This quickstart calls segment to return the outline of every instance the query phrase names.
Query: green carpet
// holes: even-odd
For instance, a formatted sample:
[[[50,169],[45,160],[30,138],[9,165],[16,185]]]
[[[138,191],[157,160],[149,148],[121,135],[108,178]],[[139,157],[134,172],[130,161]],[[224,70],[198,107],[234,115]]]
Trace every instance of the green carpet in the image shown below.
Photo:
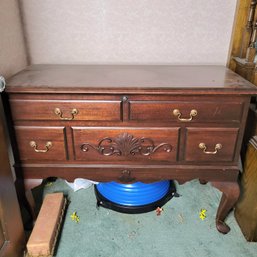
[[[215,217],[218,204],[221,196],[220,192],[208,184],[203,186],[196,180],[181,185],[177,185],[177,192],[182,196],[170,200],[164,207],[163,213],[158,217],[154,211],[149,213],[141,214],[123,214],[100,207],[100,210],[96,209],[96,202],[93,187],[74,192],[63,180],[59,179],[51,185],[44,186],[43,194],[55,192],[64,192],[70,201],[67,211],[56,254],[57,257],[162,257],[217,257],[221,256],[232,257],[257,257],[257,243],[250,243],[246,241],[242,234],[240,229],[235,220],[232,212],[227,219],[227,223],[231,228],[230,234],[225,235],[218,233],[215,227]],[[70,216],[75,211],[80,219],[79,223],[73,222]],[[201,209],[206,209],[206,219],[202,220],[198,217]],[[36,187],[35,192],[41,189]]]

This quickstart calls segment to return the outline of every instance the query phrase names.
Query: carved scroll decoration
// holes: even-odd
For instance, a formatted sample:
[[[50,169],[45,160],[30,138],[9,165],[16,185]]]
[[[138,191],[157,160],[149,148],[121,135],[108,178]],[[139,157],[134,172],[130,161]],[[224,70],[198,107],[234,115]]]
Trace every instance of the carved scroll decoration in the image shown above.
[[[171,144],[166,143],[162,143],[158,145],[155,145],[153,140],[149,138],[136,138],[132,135],[127,133],[123,133],[114,138],[108,137],[101,139],[97,146],[95,146],[89,143],[85,143],[81,145],[81,151],[88,152],[90,148],[94,149],[96,151],[100,154],[106,156],[116,155],[121,156],[126,156],[140,154],[144,156],[148,156],[152,154],[161,149],[167,153],[171,152],[172,148]]]

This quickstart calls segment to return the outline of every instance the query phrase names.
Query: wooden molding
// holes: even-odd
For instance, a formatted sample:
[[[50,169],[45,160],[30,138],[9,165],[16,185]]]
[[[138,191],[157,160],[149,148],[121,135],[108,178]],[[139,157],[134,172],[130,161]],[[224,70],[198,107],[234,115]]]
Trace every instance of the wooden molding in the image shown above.
[[[236,9],[234,22],[232,35],[231,40],[229,55],[228,62],[227,66],[234,71],[235,71],[236,67],[236,63],[233,59],[233,57],[237,56],[238,57],[245,57],[248,44],[250,40],[250,34],[247,30],[247,21],[250,8],[250,7],[252,0],[238,0],[237,3],[237,7]],[[256,19],[256,15],[257,11],[255,14]]]

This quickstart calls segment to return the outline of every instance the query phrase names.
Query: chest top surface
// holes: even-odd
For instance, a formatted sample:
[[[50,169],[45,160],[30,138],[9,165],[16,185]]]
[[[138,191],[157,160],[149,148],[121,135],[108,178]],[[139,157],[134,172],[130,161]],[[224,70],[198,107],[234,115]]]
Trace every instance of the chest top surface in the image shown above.
[[[47,93],[121,93],[147,93],[151,94],[158,93],[176,93],[191,94],[196,92],[198,94],[257,94],[257,90],[255,86],[224,66],[206,65],[185,66],[163,65],[42,65],[31,65],[8,80],[6,91],[14,93],[36,93],[40,92]]]
[[[10,105],[5,109],[12,112],[7,118],[13,120],[7,123],[14,126],[10,130],[14,138],[13,151],[16,163],[15,167],[17,178],[21,177],[26,180],[26,186],[31,181],[51,177],[60,177],[72,182],[76,178],[84,178],[100,182],[115,181],[119,183],[150,182],[164,180],[176,180],[181,183],[194,179],[199,179],[204,182],[210,182],[223,193],[216,217],[216,226],[221,233],[228,233],[229,227],[223,222],[239,196],[238,177],[238,163],[251,95],[257,95],[257,87],[223,66],[182,66],[160,65],[32,65],[15,75],[7,81],[6,89]]]

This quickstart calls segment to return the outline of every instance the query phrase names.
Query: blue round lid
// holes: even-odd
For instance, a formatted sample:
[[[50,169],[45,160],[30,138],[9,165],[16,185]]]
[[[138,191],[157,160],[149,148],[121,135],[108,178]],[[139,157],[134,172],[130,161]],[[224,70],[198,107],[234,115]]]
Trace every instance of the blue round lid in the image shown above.
[[[139,206],[149,204],[155,202],[159,200],[166,195],[169,190],[170,186],[170,181],[168,180],[161,181],[147,184],[146,183],[138,182],[131,184],[122,184],[115,182],[100,183],[96,185],[97,189],[101,195],[110,201],[121,205],[130,206]]]

